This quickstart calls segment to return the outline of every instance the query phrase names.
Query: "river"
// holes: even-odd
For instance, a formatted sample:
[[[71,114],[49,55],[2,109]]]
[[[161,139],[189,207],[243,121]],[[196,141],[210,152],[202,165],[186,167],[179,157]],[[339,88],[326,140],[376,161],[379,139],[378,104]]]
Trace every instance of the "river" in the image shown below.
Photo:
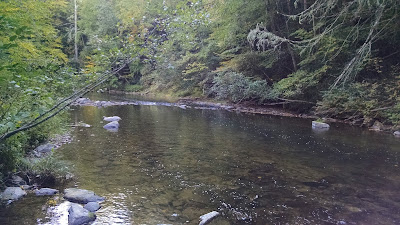
[[[219,211],[223,214],[210,224],[400,224],[400,170],[399,165],[400,139],[388,134],[383,134],[335,123],[328,131],[317,131],[312,129],[310,120],[284,117],[235,113],[222,110],[204,110],[152,105],[128,105],[103,108],[89,107],[76,107],[71,112],[71,122],[83,122],[93,126],[89,128],[77,128],[73,131],[74,141],[60,148],[56,154],[73,165],[77,179],[67,186],[89,189],[106,198],[97,214],[96,224],[198,224],[199,216],[212,211]],[[47,207],[48,199],[29,196],[0,210],[0,221],[12,224],[67,224],[65,203]],[[115,115],[122,118],[118,132],[109,132],[102,128],[102,117]],[[99,98],[121,98],[121,96],[105,96]]]

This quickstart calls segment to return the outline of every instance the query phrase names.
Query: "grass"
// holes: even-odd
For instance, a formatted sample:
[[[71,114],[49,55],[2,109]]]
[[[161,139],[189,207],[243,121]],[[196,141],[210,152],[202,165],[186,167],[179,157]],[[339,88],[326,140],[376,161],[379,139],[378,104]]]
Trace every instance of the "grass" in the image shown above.
[[[53,185],[57,183],[62,183],[66,181],[70,175],[70,168],[68,164],[55,157],[52,153],[50,155],[43,158],[26,158],[22,159],[18,165],[18,170],[23,174],[29,179],[29,183],[35,183],[42,184]]]

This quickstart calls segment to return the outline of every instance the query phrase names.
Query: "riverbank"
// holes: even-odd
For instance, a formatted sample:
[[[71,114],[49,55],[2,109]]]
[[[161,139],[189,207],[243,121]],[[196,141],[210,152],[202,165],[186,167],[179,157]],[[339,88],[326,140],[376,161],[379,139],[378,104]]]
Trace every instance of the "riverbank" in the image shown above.
[[[63,145],[71,143],[73,139],[71,132],[71,130],[67,130],[66,132],[49,137],[48,140],[43,143],[32,150],[27,150],[27,154],[24,157],[20,159],[15,171],[8,174],[3,181],[3,188],[12,187],[21,187],[25,190],[35,189],[39,187],[45,187],[52,186],[63,183],[73,178],[73,176],[68,165],[53,155],[53,153]]]
[[[220,101],[210,98],[188,97],[181,98],[169,95],[156,94],[149,91],[145,92],[127,92],[115,90],[109,90],[109,94],[121,94],[161,98],[166,96],[167,99],[174,103],[161,103],[163,102],[150,103],[161,105],[174,106],[182,108],[209,109],[218,109],[242,113],[266,115],[308,119],[323,121],[327,123],[337,123],[346,124],[352,126],[363,127],[372,131],[388,133],[396,136],[400,136],[400,127],[382,124],[381,122],[376,119],[372,119],[367,123],[361,123],[358,121],[347,119],[346,120],[333,118],[322,118],[311,113],[298,113],[294,111],[268,105],[261,105],[247,101],[239,103],[231,103],[224,101]],[[151,104],[139,101],[133,102],[116,102],[98,101],[98,103],[89,103],[89,105],[104,107],[123,104],[123,105],[130,104],[136,105],[139,104]]]

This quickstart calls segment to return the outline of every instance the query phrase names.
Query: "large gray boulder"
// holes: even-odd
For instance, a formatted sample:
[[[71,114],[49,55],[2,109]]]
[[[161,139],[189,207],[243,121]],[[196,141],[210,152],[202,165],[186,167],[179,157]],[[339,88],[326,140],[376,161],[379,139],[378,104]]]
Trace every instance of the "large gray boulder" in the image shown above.
[[[69,225],[79,225],[86,224],[96,219],[96,215],[94,213],[90,212],[82,207],[82,206],[78,204],[72,203],[69,209],[68,222]]]
[[[82,189],[72,188],[67,188],[69,189],[65,189],[64,192],[65,193],[64,198],[72,202],[78,203],[85,204],[89,202],[97,202],[102,201],[105,199],[104,198],[97,195],[92,191]]]
[[[205,214],[199,217],[200,221],[199,225],[204,225],[209,223],[214,219],[220,215],[220,213],[216,211],[212,211],[212,212]]]
[[[35,191],[36,196],[49,196],[57,194],[59,191],[55,189],[47,188],[42,188]]]
[[[115,121],[111,122],[103,126],[103,128],[107,129],[108,130],[118,130],[119,126],[119,125],[118,121]]]
[[[91,212],[95,212],[101,208],[100,204],[97,202],[91,202],[87,203],[84,207],[86,209]]]
[[[0,199],[3,200],[17,200],[26,195],[27,193],[19,187],[7,187],[4,192],[0,194]]]

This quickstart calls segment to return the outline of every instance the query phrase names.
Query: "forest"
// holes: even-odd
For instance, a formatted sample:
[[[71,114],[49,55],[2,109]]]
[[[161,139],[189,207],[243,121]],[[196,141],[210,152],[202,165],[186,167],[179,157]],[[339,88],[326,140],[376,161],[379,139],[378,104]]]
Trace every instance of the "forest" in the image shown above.
[[[1,0],[0,5],[0,131],[2,136],[0,146],[0,176],[6,176],[10,172],[27,166],[23,158],[30,150],[56,133],[63,132],[68,117],[66,113],[62,113],[33,127],[6,138],[4,135],[34,123],[62,100],[99,80],[106,73],[122,67],[118,72],[99,86],[104,89],[131,92],[160,93],[180,97],[197,97],[240,104],[245,103],[282,108],[296,112],[316,115],[322,118],[333,118],[348,121],[355,125],[370,127],[376,120],[397,130],[400,124],[400,1],[394,0],[177,0]]]

